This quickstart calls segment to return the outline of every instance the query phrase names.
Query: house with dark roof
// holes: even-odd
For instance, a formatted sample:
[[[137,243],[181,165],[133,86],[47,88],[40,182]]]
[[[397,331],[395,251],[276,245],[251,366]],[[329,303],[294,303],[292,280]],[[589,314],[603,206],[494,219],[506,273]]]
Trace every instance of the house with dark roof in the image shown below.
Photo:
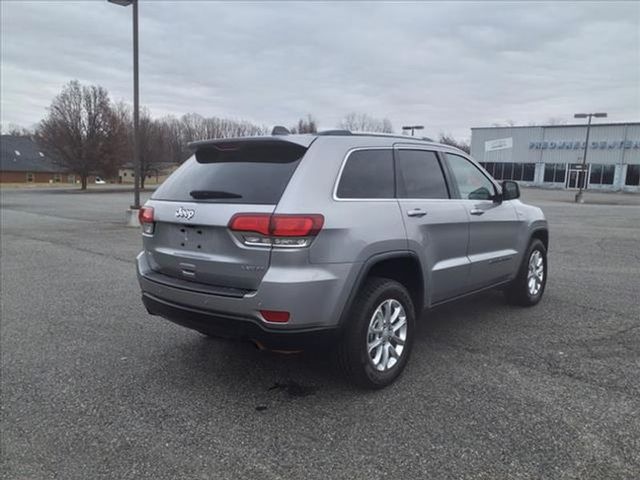
[[[37,144],[31,137],[25,136],[0,135],[0,183],[76,183],[76,176],[67,172],[64,168],[58,165],[39,148]]]

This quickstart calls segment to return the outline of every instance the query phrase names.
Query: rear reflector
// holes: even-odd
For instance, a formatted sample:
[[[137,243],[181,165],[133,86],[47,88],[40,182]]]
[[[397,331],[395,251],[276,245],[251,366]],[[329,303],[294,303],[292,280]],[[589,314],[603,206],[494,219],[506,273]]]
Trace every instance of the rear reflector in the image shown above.
[[[279,311],[263,310],[259,310],[265,320],[271,322],[283,323],[288,322],[290,317],[290,313],[286,311]]]

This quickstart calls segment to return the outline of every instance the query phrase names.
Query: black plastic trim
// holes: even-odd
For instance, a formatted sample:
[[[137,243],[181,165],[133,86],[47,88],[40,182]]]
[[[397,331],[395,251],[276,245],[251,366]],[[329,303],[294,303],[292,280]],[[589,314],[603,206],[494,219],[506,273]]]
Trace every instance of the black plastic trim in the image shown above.
[[[149,313],[160,316],[172,322],[208,335],[237,340],[257,341],[267,348],[277,350],[289,350],[323,348],[336,339],[337,328],[307,328],[286,330],[270,328],[256,319],[224,313],[200,310],[164,300],[147,293],[142,293],[142,300]]]
[[[394,258],[409,258],[417,260],[420,265],[421,264],[417,255],[415,252],[408,250],[396,250],[393,251],[377,254],[370,257],[364,262],[353,285],[344,307],[343,308],[338,324],[339,328],[342,329],[346,323],[346,321],[358,291],[360,290],[371,269],[378,263],[382,261]],[[423,285],[422,296],[424,300],[424,289],[427,285]],[[418,317],[422,312],[416,312]]]
[[[149,271],[142,274],[143,278],[155,283],[171,287],[194,292],[236,298],[242,298],[247,294],[252,293],[254,290],[236,288],[202,284],[168,276],[154,271]]]

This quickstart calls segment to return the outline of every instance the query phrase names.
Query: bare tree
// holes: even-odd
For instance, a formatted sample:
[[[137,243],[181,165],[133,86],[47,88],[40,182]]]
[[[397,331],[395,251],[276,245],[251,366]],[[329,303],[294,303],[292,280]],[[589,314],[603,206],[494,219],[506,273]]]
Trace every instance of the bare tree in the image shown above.
[[[138,138],[139,144],[140,178],[140,187],[144,190],[144,184],[146,179],[150,174],[155,173],[159,170],[160,164],[171,161],[172,152],[170,151],[169,146],[171,139],[167,133],[165,124],[160,120],[153,119],[147,109],[143,108],[140,113],[139,122]],[[130,131],[129,140],[133,137],[132,121],[128,122]]]
[[[188,113],[179,118],[169,117],[159,120],[164,140],[164,147],[168,153],[163,157],[168,161],[180,163],[187,159],[191,153],[188,146],[191,141],[221,138],[233,138],[258,135],[262,135],[268,132],[266,127],[257,125],[246,121],[240,121],[215,117],[204,117],[196,113]]]
[[[567,122],[565,118],[561,117],[551,117],[547,120],[546,125],[563,125],[567,124]]]
[[[309,113],[306,118],[300,118],[295,126],[290,129],[291,133],[303,134],[308,133],[317,133],[317,122],[314,117]]]
[[[453,146],[467,153],[470,153],[470,144],[468,140],[456,140],[451,134],[447,134],[441,133],[439,137],[439,142],[444,144]]]
[[[13,123],[9,123],[6,128],[3,128],[3,134],[14,136],[27,137],[32,136],[34,132],[30,129],[21,126]]]
[[[393,133],[393,128],[389,119],[385,118],[380,119],[372,117],[366,114],[362,113],[351,112],[345,116],[343,120],[339,123],[338,128],[354,131],[366,132],[370,132]]]
[[[567,124],[567,120],[565,118],[561,117],[549,117],[547,121],[542,123],[536,121],[532,121],[528,122],[527,126],[548,126],[561,125],[565,125]]]
[[[42,149],[57,163],[81,177],[81,189],[86,189],[88,175],[114,169],[122,160],[127,147],[126,126],[120,113],[112,107],[107,91],[99,86],[81,86],[78,81],[72,81],[63,87],[62,92],[56,96],[48,110],[46,118],[41,121],[36,132],[37,140]]]
[[[516,126],[516,122],[510,119],[508,119],[503,122],[504,123],[497,122],[492,124],[493,127],[511,127]]]
[[[191,141],[207,139],[240,137],[264,134],[266,130],[265,128],[246,121],[239,121],[215,117],[204,117],[195,113],[189,113],[181,117],[183,140],[187,143]]]
[[[162,127],[163,134],[166,151],[166,158],[168,162],[177,163],[182,163],[191,155],[187,147],[183,130],[184,128],[181,120],[174,117],[165,117],[160,120]]]

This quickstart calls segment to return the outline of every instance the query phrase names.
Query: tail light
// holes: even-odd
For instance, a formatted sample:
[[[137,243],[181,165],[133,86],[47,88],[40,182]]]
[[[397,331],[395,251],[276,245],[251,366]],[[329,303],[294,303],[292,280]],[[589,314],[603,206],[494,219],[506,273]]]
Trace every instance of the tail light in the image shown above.
[[[150,235],[154,233],[154,229],[155,225],[154,220],[154,211],[153,207],[144,206],[139,209],[138,218],[141,225],[143,233]]]
[[[283,214],[241,213],[233,216],[229,223],[230,230],[238,233],[244,245],[257,246],[272,246],[290,248],[300,248],[309,246],[324,224],[324,217],[319,214]]]

